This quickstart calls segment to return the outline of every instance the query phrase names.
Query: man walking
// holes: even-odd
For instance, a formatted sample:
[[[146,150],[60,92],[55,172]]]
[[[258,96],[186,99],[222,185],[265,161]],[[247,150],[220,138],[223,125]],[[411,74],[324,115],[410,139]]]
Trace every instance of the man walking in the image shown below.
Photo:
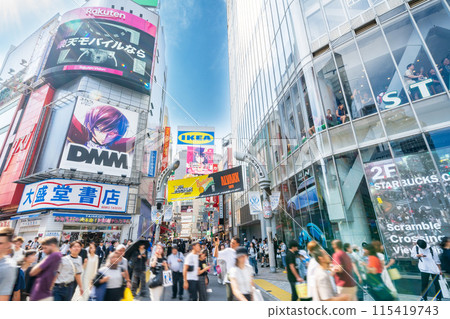
[[[141,286],[140,291],[140,296],[143,298],[149,298],[149,293],[148,288],[146,284],[146,266],[148,258],[148,254],[144,244],[143,244],[138,247],[138,250],[134,251],[131,259],[133,267],[132,280],[132,286],[131,290],[134,298],[136,296],[136,292],[139,286]]]
[[[168,263],[169,267],[172,271],[173,282],[172,289],[172,299],[176,299],[178,293],[179,300],[183,300],[183,270],[184,256],[178,251],[178,247],[173,244],[171,253],[168,258]]]
[[[53,290],[53,296],[55,301],[71,301],[75,290],[76,284],[79,285],[80,295],[83,295],[83,289],[82,285],[81,276],[83,268],[82,259],[79,255],[82,248],[80,241],[75,241],[71,243],[69,248],[70,254],[62,258],[58,269],[54,287]]]
[[[35,301],[53,301],[52,291],[51,290],[55,279],[56,273],[62,259],[62,255],[59,251],[57,244],[58,244],[56,237],[48,237],[43,239],[41,243],[43,252],[46,254],[46,258],[33,267],[30,273],[30,277],[36,277],[36,279],[30,295],[30,300]]]
[[[98,247],[97,245],[96,251],[97,252],[95,252],[98,257],[99,261],[98,264],[98,268],[100,268],[100,266],[104,261],[104,260],[106,253],[106,252],[103,241],[102,243],[101,241]]]
[[[14,231],[12,228],[1,228],[0,231],[0,301],[8,301],[12,295],[16,279],[17,273],[17,267],[15,262],[9,255],[11,248]]]
[[[289,248],[286,253],[286,263],[287,277],[290,284],[292,293],[291,294],[291,301],[297,301],[299,297],[297,294],[296,287],[297,282],[302,282],[304,281],[298,273],[296,267],[296,260],[299,248],[299,244],[294,240],[289,241]]]
[[[334,251],[333,257],[333,271],[337,289],[338,294],[345,294],[349,296],[351,301],[357,301],[356,294],[357,290],[356,285],[354,278],[352,261],[348,255],[343,249],[343,245],[342,241],[338,240],[332,240],[332,247]]]
[[[240,245],[240,241],[239,237],[233,237],[229,245],[232,246],[221,251],[219,249],[220,242],[218,238],[215,239],[215,246],[214,257],[217,257],[218,261],[218,264],[221,264],[222,271],[225,274],[223,283],[226,285],[227,298],[228,302],[233,300],[233,296],[231,288],[231,284],[226,274],[236,265],[236,249],[238,249]]]
[[[201,249],[200,243],[195,241],[192,245],[192,251],[187,255],[183,269],[183,273],[184,283],[183,288],[188,290],[189,294],[189,301],[198,301],[198,280],[199,256]]]
[[[418,265],[419,270],[421,274],[421,285],[422,287],[421,292],[422,296],[420,300],[427,301],[428,292],[432,286],[429,283],[430,276],[435,289],[436,299],[439,302],[442,298],[442,292],[440,291],[440,287],[438,279],[438,275],[442,275],[441,267],[441,263],[438,256],[438,253],[423,240],[419,239],[416,244],[411,251],[411,257],[414,259],[419,260]]]

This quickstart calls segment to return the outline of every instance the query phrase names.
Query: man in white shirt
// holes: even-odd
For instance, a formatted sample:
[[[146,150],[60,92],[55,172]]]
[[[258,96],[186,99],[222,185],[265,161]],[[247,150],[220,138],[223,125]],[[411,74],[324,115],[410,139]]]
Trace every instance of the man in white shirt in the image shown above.
[[[75,290],[76,284],[79,286],[81,296],[84,293],[82,285],[81,276],[83,270],[82,259],[79,255],[82,248],[81,246],[81,242],[75,241],[70,244],[70,254],[62,258],[58,269],[54,287],[53,290],[53,296],[55,301],[71,301]]]
[[[215,246],[214,257],[218,258],[218,264],[223,260],[226,269],[222,269],[222,272],[228,273],[236,264],[236,250],[240,245],[240,241],[239,237],[234,237],[231,241],[230,246],[232,247],[219,251],[220,242],[217,237],[214,244]],[[233,300],[233,296],[229,279],[226,274],[223,282],[226,285],[227,297],[228,302]]]
[[[61,246],[60,251],[63,256],[67,255],[67,254],[69,250],[69,241],[67,240],[65,240],[63,244]]]
[[[33,242],[31,244],[30,249],[38,250],[36,249],[38,249],[40,245],[38,240],[39,238],[40,237],[35,237]]]
[[[185,259],[185,263],[183,269],[183,273],[184,283],[183,288],[188,290],[189,294],[189,301],[198,301],[198,280],[199,256],[201,249],[200,242],[194,242],[192,245],[192,249]]]
[[[440,287],[438,279],[438,276],[442,274],[440,262],[437,251],[432,247],[428,246],[425,240],[419,239],[416,244],[411,251],[411,258],[419,260],[418,267],[421,273],[422,289],[422,300],[427,301],[428,290],[432,287],[429,285],[429,281],[430,275],[435,288],[436,300],[440,301],[442,298],[442,294],[440,291]]]
[[[172,271],[173,284],[172,287],[172,299],[175,299],[178,293],[179,300],[183,300],[183,270],[184,256],[178,251],[178,247],[173,244],[171,254],[168,258],[168,263],[169,267]]]

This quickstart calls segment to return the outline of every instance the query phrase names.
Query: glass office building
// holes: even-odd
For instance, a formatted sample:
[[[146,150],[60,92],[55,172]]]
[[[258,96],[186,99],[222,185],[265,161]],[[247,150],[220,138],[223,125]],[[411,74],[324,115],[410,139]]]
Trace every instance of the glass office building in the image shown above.
[[[330,241],[337,238],[352,244],[381,240],[384,244],[388,255],[400,261],[408,268],[411,248],[420,236],[433,245],[450,234],[449,194],[450,190],[450,0],[319,0],[247,1],[229,0],[228,5],[228,24],[232,129],[237,150],[250,152],[266,165],[272,182],[272,191],[281,191],[281,200],[273,223],[279,240],[297,239],[302,244],[314,239],[329,247]],[[249,213],[247,192],[235,199],[238,223],[247,236],[264,235],[264,230],[246,225],[259,225],[259,217]],[[248,190],[258,190],[256,173],[246,168]]]

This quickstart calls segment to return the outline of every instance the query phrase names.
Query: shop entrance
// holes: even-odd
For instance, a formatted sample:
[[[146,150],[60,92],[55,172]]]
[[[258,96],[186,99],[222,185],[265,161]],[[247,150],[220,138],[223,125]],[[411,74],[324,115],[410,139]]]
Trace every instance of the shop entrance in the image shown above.
[[[105,242],[114,240],[119,241],[121,236],[122,226],[78,226],[64,225],[62,236],[61,240],[67,240],[71,241],[80,240],[86,244],[90,242],[94,242],[97,244],[101,242]]]

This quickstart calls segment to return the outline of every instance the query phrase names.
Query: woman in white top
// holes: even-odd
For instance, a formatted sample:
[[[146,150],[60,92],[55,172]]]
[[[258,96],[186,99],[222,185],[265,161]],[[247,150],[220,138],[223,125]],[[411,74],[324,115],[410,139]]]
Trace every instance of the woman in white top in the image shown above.
[[[253,281],[253,269],[248,263],[247,259],[248,259],[247,249],[241,247],[236,250],[236,266],[229,271],[229,275],[231,286],[232,291],[234,299],[240,301],[250,301],[254,300],[253,291],[254,284]]]
[[[85,261],[85,266],[84,271],[82,275],[82,280],[84,289],[84,293],[81,297],[79,294],[79,290],[78,286],[77,289],[72,300],[79,301],[87,301],[89,297],[92,284],[92,281],[95,277],[97,273],[98,265],[99,260],[97,255],[95,254],[96,250],[96,246],[93,242],[89,244],[88,251],[88,255]]]

